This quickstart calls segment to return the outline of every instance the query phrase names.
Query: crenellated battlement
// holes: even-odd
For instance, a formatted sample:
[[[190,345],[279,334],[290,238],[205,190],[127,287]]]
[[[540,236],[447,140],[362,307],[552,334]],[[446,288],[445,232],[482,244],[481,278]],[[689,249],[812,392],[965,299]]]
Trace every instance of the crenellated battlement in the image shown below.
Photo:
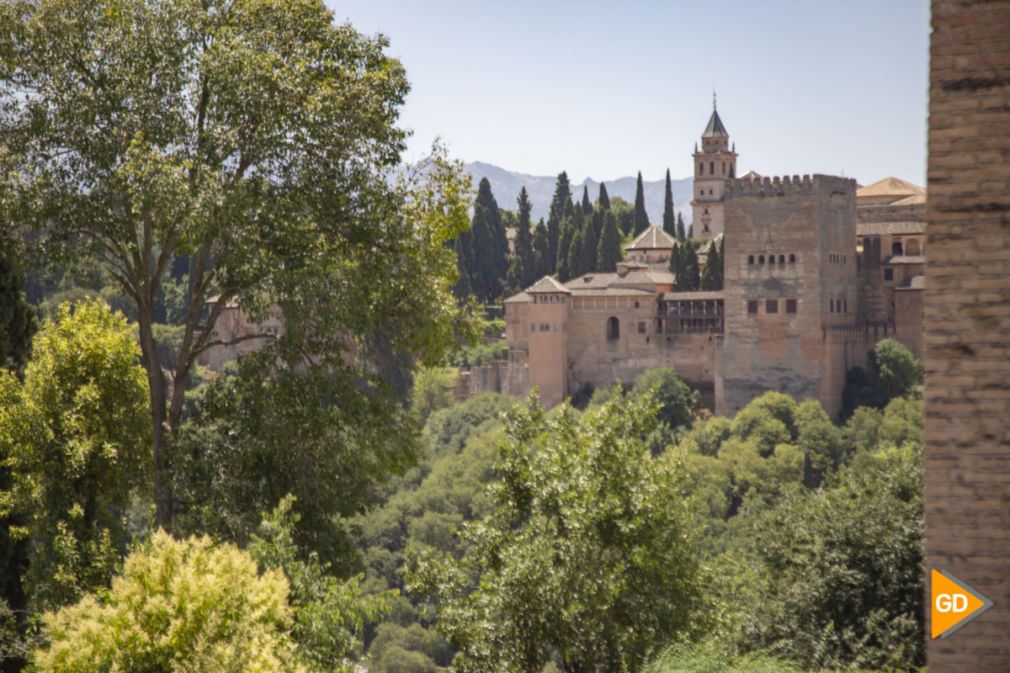
[[[802,175],[766,177],[755,179],[743,178],[726,181],[725,188],[725,194],[773,196],[789,193],[809,193],[817,190],[846,191],[855,192],[856,184],[854,179],[818,174],[812,175]]]

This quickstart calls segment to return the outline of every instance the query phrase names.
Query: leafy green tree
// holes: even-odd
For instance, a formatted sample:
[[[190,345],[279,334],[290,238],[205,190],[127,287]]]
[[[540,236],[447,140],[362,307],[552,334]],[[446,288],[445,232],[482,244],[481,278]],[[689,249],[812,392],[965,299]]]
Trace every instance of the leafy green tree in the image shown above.
[[[634,226],[633,235],[637,236],[647,229],[650,225],[645,207],[644,198],[644,190],[641,172],[639,172],[637,177],[635,203],[634,206]]]
[[[747,622],[758,627],[758,633],[747,636],[751,647],[762,647],[811,669],[851,667],[878,670],[918,670],[923,663],[923,615],[922,449],[910,445],[878,450],[843,470],[828,488],[796,493],[755,520],[749,531],[753,552],[768,580],[762,587],[763,598],[751,605]]]
[[[866,406],[882,409],[894,398],[911,394],[916,386],[922,383],[923,365],[899,342],[888,338],[877,343],[867,354],[867,368],[855,367],[846,372],[846,383],[843,393],[843,407],[841,413],[843,419],[848,418],[858,406]]]
[[[466,443],[478,430],[480,426],[486,422],[499,419],[513,404],[512,397],[488,392],[480,394],[452,407],[434,412],[429,418],[424,430],[424,436],[435,455],[456,454],[463,450]]]
[[[667,169],[666,175],[663,220],[663,230],[673,238],[677,237],[676,219],[675,218],[671,179],[669,169]]]
[[[620,197],[613,197],[610,201],[612,210],[617,218],[619,228],[624,236],[630,236],[634,230],[635,222],[635,210],[633,206]]]
[[[443,244],[465,229],[469,188],[459,167],[437,152],[424,168],[389,181],[407,135],[394,125],[408,88],[401,64],[383,54],[385,39],[361,36],[348,25],[335,25],[332,14],[317,0],[277,4],[265,0],[145,2],[138,0],[67,3],[56,0],[16,0],[0,5],[0,46],[6,67],[0,70],[0,103],[4,111],[4,146],[0,171],[11,178],[2,218],[42,232],[36,247],[52,260],[69,257],[92,258],[137,306],[139,339],[148,378],[157,524],[168,526],[173,518],[172,470],[167,449],[182,427],[186,382],[199,354],[213,345],[220,312],[235,299],[254,321],[276,304],[289,324],[287,357],[309,357],[343,376],[370,379],[385,363],[374,360],[380,352],[407,352],[434,363],[454,341],[462,310],[449,299],[453,255]],[[192,261],[182,279],[189,295],[178,363],[168,386],[152,330],[160,287],[183,257]],[[340,366],[352,338],[375,348],[358,348],[355,372]],[[206,316],[201,309],[213,294],[220,298]],[[360,398],[375,389],[365,386],[351,396]],[[388,410],[376,395],[374,409]]]
[[[692,389],[678,376],[672,367],[662,367],[648,370],[636,377],[632,390],[632,395],[643,396],[650,391],[659,403],[659,419],[673,429],[690,426],[696,409],[700,403],[700,394]]]
[[[459,234],[454,240],[452,244],[456,261],[456,269],[457,277],[453,289],[453,294],[461,303],[466,301],[473,293],[473,288],[471,282],[471,269],[474,263],[473,254],[472,234],[467,230]]]
[[[172,457],[178,467],[173,485],[177,500],[176,530],[186,533],[209,533],[244,546],[258,527],[262,512],[271,510],[287,493],[295,496],[294,510],[300,517],[294,539],[303,552],[316,551],[343,574],[358,565],[344,520],[379,502],[380,486],[390,473],[399,474],[415,463],[418,454],[416,421],[404,405],[387,405],[355,394],[354,388],[363,383],[319,368],[275,367],[268,349],[245,355],[233,370],[217,377],[194,405],[192,418],[182,429]],[[361,420],[382,417],[381,424]]]
[[[34,670],[96,672],[113,670],[190,671],[304,671],[288,632],[292,624],[292,611],[287,604],[289,584],[281,570],[268,570],[260,574],[252,556],[229,544],[213,545],[207,537],[175,540],[161,530],[126,558],[122,575],[114,579],[110,591],[86,595],[76,604],[45,615],[43,630],[46,643],[33,654]]]
[[[699,625],[700,571],[692,546],[687,504],[677,493],[684,476],[673,454],[651,458],[642,439],[657,427],[657,405],[650,394],[628,401],[617,391],[608,402],[576,420],[574,411],[566,405],[548,421],[534,399],[510,415],[507,441],[501,444],[498,469],[503,479],[492,488],[495,511],[461,533],[469,546],[461,558],[424,556],[411,576],[411,589],[434,601],[441,628],[461,651],[462,670],[539,672],[552,657],[562,671],[637,670],[655,645]]]
[[[611,206],[610,201],[607,190],[604,183],[600,183],[599,191],[598,202],[601,209],[606,210],[610,210]]]
[[[452,405],[453,401],[452,387],[456,381],[452,371],[439,367],[421,368],[415,375],[411,395],[411,409],[418,422],[423,425],[432,413]]]
[[[885,398],[888,402],[894,398],[908,395],[912,390],[914,386],[921,384],[923,373],[922,363],[915,359],[909,350],[899,342],[893,339],[884,339],[876,344],[872,350],[867,354],[870,373],[878,379]]]
[[[8,506],[23,517],[24,527],[18,532],[30,541],[29,568],[25,580],[30,603],[36,610],[55,607],[78,599],[82,593],[107,584],[117,566],[127,539],[123,516],[133,493],[143,489],[150,477],[150,416],[145,375],[138,361],[139,353],[132,330],[124,318],[96,301],[61,306],[56,323],[47,323],[35,338],[33,358],[26,369],[23,385],[10,372],[0,371],[0,453],[10,466],[13,481]]]
[[[804,454],[812,473],[806,485],[813,487],[819,485],[825,476],[838,468],[846,458],[842,430],[832,423],[820,403],[812,399],[807,399],[798,405],[795,412],[797,444]]]
[[[38,328],[35,308],[26,302],[24,288],[26,279],[20,261],[19,243],[12,237],[0,235],[0,367],[15,371],[21,371],[27,362],[30,352],[32,338]]]
[[[295,645],[295,654],[307,670],[323,673],[352,673],[357,667],[352,663],[362,657],[361,637],[366,623],[377,620],[387,612],[386,601],[392,596],[387,594],[362,596],[359,584],[361,577],[341,581],[330,574],[331,568],[314,553],[302,558],[292,536],[298,516],[292,512],[293,497],[286,496],[270,514],[265,514],[257,533],[252,536],[247,552],[258,562],[261,571],[282,570],[290,586],[289,602],[294,613],[289,634]]]
[[[608,210],[603,213],[603,231],[597,248],[596,269],[601,272],[615,272],[617,263],[623,259],[622,239],[617,224],[616,218],[612,212]]]

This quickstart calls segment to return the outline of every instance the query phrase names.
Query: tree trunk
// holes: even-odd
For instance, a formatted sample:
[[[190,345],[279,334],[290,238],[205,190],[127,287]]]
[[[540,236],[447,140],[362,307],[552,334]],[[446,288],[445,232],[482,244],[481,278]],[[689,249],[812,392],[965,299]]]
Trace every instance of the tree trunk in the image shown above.
[[[153,496],[155,504],[155,526],[170,531],[173,515],[173,500],[170,467],[167,451],[170,436],[168,431],[166,402],[165,377],[161,368],[152,331],[152,310],[150,305],[142,305],[146,302],[138,302],[138,317],[140,340],[149,384],[152,420],[152,430],[154,478]]]

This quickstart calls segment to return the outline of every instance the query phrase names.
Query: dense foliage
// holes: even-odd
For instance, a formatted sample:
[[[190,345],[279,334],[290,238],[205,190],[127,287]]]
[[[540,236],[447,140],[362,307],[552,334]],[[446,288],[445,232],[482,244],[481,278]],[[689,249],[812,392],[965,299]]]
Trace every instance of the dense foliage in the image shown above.
[[[319,0],[105,1],[17,0],[0,5],[0,147],[0,174],[5,177],[2,220],[37,231],[35,246],[51,265],[61,260],[89,260],[134,307],[149,386],[157,523],[171,525],[174,502],[169,446],[182,427],[186,385],[199,354],[215,343],[215,323],[233,299],[255,320],[278,306],[289,327],[273,360],[293,364],[310,358],[327,372],[366,383],[343,388],[355,407],[388,413],[395,401],[384,384],[394,353],[434,362],[454,343],[462,318],[450,294],[453,255],[444,245],[466,227],[467,187],[457,167],[436,154],[421,170],[390,180],[407,135],[394,124],[408,88],[401,64],[383,54],[385,39],[361,36],[350,25],[339,25]],[[154,335],[155,309],[170,281],[181,281],[181,335],[168,376]],[[219,298],[205,314],[204,303],[215,296]],[[354,358],[344,358],[353,342]]]
[[[461,558],[427,554],[412,573],[411,589],[433,600],[441,628],[463,653],[459,668],[475,671],[523,671],[537,673],[552,659],[565,672],[636,669],[657,644],[699,625],[700,571],[692,549],[689,511],[677,492],[685,475],[674,452],[652,459],[643,439],[657,426],[657,405],[650,393],[627,401],[618,393],[610,401],[578,418],[566,404],[550,421],[534,400],[510,413],[496,468],[503,478],[490,489],[495,509],[460,533],[466,548]]]
[[[144,372],[138,363],[139,350],[128,322],[95,301],[60,307],[56,322],[47,323],[35,337],[32,359],[27,367],[23,383],[7,371],[0,371],[0,454],[11,471],[12,485],[3,504],[6,511],[20,516],[22,524],[11,532],[30,541],[29,566],[23,582],[31,605],[37,610],[59,606],[109,582],[128,541],[124,514],[134,494],[142,493],[150,475],[150,416]]]

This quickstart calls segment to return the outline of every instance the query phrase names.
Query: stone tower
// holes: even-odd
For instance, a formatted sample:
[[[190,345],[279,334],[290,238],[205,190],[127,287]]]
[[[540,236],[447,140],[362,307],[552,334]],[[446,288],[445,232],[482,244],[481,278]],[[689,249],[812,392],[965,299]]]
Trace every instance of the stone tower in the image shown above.
[[[735,145],[731,150],[729,136],[714,105],[712,115],[702,135],[702,143],[700,151],[695,145],[694,162],[695,171],[692,206],[693,210],[693,230],[694,236],[704,241],[714,237],[724,231],[724,213],[723,204],[726,181],[737,177]]]
[[[855,181],[844,178],[819,175],[755,180],[730,180],[725,187],[725,331],[717,361],[716,414],[733,415],[756,396],[773,389],[798,399],[818,399],[831,416],[839,410],[846,369],[862,362],[867,347],[861,331],[856,329],[858,282],[853,244],[856,232]]]
[[[525,291],[532,299],[527,311],[530,328],[528,344],[529,352],[529,383],[539,388],[541,404],[547,409],[562,402],[568,394],[567,382],[568,348],[568,311],[570,304],[571,291],[552,277],[546,276]]]

